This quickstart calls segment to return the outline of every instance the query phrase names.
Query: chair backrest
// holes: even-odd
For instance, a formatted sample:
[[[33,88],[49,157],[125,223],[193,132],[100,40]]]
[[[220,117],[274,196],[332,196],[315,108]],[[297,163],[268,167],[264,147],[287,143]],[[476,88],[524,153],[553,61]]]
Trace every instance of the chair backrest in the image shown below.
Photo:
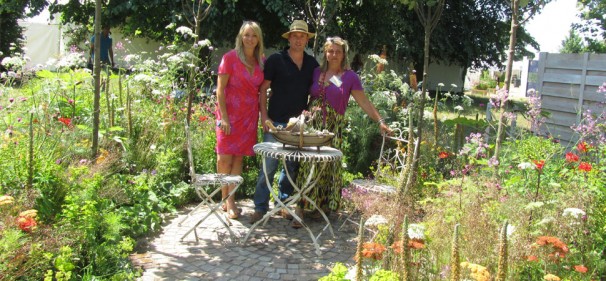
[[[186,143],[188,158],[189,166],[189,170],[191,181],[193,184],[195,182],[196,178],[195,167],[193,159],[193,154],[192,150],[190,133],[189,129],[189,125],[187,119],[183,122],[185,122]]]
[[[392,135],[383,134],[379,158],[377,161],[377,169],[375,174],[375,178],[378,179],[386,175],[386,169],[394,173],[401,173],[406,165],[406,149],[408,140],[403,137],[404,132],[401,129],[397,128],[393,130]]]

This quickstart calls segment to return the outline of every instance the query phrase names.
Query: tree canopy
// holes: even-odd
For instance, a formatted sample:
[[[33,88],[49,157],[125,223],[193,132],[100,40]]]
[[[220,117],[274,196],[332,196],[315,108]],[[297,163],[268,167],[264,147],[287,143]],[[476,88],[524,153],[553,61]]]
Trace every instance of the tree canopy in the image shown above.
[[[375,0],[343,0],[339,1],[323,0],[188,0],[175,1],[168,0],[124,0],[104,2],[103,19],[115,27],[121,28],[124,34],[168,42],[174,40],[174,33],[166,31],[168,27],[188,26],[193,29],[192,20],[197,9],[208,9],[208,13],[200,25],[200,37],[209,39],[217,46],[232,46],[236,34],[243,20],[257,20],[263,28],[265,44],[270,47],[286,47],[287,41],[280,37],[293,19],[305,19],[312,29],[319,31],[317,45],[321,45],[325,37],[338,35],[348,40],[353,51],[365,54],[378,53],[385,45],[388,51],[388,58],[413,62],[417,65],[421,65],[423,53],[423,29],[410,5],[397,1]],[[431,49],[432,59],[468,67],[499,66],[504,59],[509,37],[509,0],[459,0],[446,3],[442,16],[431,38]],[[52,3],[51,12],[61,12],[61,21],[81,24],[91,29],[94,3],[69,0],[66,4]],[[533,55],[524,46],[538,46],[533,38],[520,26],[516,56]]]
[[[579,16],[582,22],[573,25],[574,31],[578,32],[578,36],[581,37],[581,47],[579,52],[606,53],[606,16],[606,0],[579,0],[578,3],[581,9]],[[563,48],[567,48],[567,44],[573,43],[568,40],[575,40],[577,39],[569,36],[563,44]]]
[[[0,0],[0,61],[4,57],[17,52],[17,53],[21,51],[21,42],[23,38],[23,28],[18,25],[18,20],[37,15],[48,5],[47,0]]]

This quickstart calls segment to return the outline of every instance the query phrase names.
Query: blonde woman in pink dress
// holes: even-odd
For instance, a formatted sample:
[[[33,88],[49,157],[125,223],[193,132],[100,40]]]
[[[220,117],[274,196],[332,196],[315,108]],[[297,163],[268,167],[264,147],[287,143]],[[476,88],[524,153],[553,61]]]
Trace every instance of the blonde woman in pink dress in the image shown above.
[[[216,136],[217,140],[216,150],[217,156],[217,173],[235,175],[241,175],[244,156],[254,156],[253,146],[257,141],[258,121],[259,111],[258,106],[259,88],[264,79],[263,70],[264,50],[262,32],[259,24],[253,21],[245,21],[241,27],[236,39],[236,47],[224,55],[218,69],[217,96],[218,101],[216,114],[217,118]],[[235,203],[234,196],[230,196],[226,201],[224,208],[230,219],[237,219],[240,214],[240,210]],[[222,195],[224,199],[236,187],[232,185],[222,186]]]

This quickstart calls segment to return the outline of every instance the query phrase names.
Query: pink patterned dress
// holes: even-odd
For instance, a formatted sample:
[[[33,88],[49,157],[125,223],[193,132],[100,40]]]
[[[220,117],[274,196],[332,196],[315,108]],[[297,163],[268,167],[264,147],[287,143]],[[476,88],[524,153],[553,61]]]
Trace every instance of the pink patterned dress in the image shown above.
[[[249,73],[245,65],[240,61],[235,50],[232,50],[224,55],[218,69],[218,74],[229,74],[229,79],[225,91],[226,106],[231,126],[231,134],[226,136],[219,127],[215,127],[217,140],[216,151],[217,154],[240,155],[253,156],[254,152],[252,148],[257,142],[258,120],[259,116],[258,101],[258,96],[259,88],[264,79],[263,70],[256,64],[253,74]],[[221,120],[221,114],[217,104],[215,113],[217,120]]]

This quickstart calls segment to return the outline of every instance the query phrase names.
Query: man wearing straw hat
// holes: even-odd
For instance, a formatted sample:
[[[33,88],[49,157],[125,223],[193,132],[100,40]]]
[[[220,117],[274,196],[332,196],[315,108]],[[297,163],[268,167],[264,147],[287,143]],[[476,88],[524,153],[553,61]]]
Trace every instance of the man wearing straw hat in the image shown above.
[[[302,20],[294,20],[290,26],[289,31],[281,35],[290,42],[288,47],[268,57],[264,67],[264,81],[260,88],[260,110],[265,142],[272,142],[276,141],[268,131],[268,126],[264,123],[269,119],[276,127],[280,125],[285,127],[291,117],[299,116],[307,107],[309,92],[313,79],[313,71],[319,65],[315,58],[305,52],[308,40],[314,37],[314,33],[309,32],[307,23]],[[260,171],[254,197],[255,211],[251,218],[251,223],[258,221],[268,211],[270,194],[264,173]],[[282,200],[293,194],[293,188],[286,175],[283,168],[279,180],[279,195]],[[273,182],[274,175],[277,170],[279,161],[275,159],[265,159],[268,181]],[[287,162],[287,168],[292,179],[297,179],[298,162]],[[289,219],[293,219],[287,212],[282,212],[282,216]],[[300,223],[293,223],[293,227],[300,228]],[[266,95],[268,89],[271,89],[270,95]]]

